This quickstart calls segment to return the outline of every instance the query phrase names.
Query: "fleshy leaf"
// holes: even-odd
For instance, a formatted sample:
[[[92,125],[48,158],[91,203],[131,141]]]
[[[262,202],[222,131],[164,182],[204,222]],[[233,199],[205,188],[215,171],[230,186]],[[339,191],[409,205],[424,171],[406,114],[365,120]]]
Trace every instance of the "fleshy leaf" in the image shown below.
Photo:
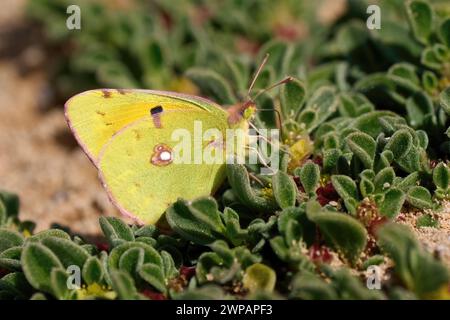
[[[352,263],[356,261],[366,245],[367,232],[363,225],[357,220],[346,214],[325,210],[321,208],[320,204],[313,200],[310,200],[307,204],[306,211],[308,219],[316,223],[322,233],[335,247],[340,253]]]
[[[287,174],[279,170],[277,173],[272,176],[272,180],[273,192],[276,200],[278,204],[282,209],[287,207],[294,206],[296,201],[297,188],[295,183],[291,177]]]
[[[243,280],[243,286],[249,290],[252,293],[263,291],[266,292],[273,292],[276,282],[276,272],[269,267],[265,265],[260,263],[256,263],[247,268],[244,275]]]
[[[385,150],[389,150],[393,153],[394,159],[399,159],[406,155],[411,149],[413,143],[413,139],[410,133],[405,128],[394,133],[390,138],[388,142],[385,147]]]
[[[412,1],[407,4],[407,11],[409,20],[415,36],[418,40],[424,44],[428,43],[431,34],[433,30],[433,22],[434,15],[433,11],[431,7],[427,2],[423,1]]]
[[[383,201],[380,207],[379,208],[381,214],[388,217],[393,218],[399,213],[402,207],[406,197],[405,193],[400,190],[395,188],[391,188],[385,193]]]
[[[344,199],[344,200],[349,198],[358,199],[358,195],[356,183],[349,177],[345,175],[333,175],[331,179],[334,188],[342,199]]]
[[[292,79],[291,81],[280,87],[280,97],[281,109],[285,118],[294,118],[299,111],[303,104],[305,100],[306,94],[306,89],[305,84],[301,81],[296,79]]]
[[[439,188],[443,190],[447,190],[449,188],[450,180],[450,173],[449,169],[445,163],[441,162],[433,169],[433,181],[435,185]]]
[[[371,169],[373,166],[375,155],[376,147],[376,143],[374,139],[369,135],[362,132],[356,132],[349,135],[346,140],[347,143],[352,152],[360,159],[366,168]]]
[[[121,240],[126,241],[134,241],[134,236],[133,232],[129,226],[124,222],[120,219],[115,217],[100,217],[99,222],[100,222],[100,226],[104,234],[111,246],[117,245]]]
[[[165,292],[166,290],[165,280],[161,268],[153,264],[144,264],[139,270],[139,276],[154,287],[161,292]]]
[[[26,245],[22,253],[21,262],[24,273],[27,279],[32,286],[37,289],[48,293],[52,293],[51,281],[50,276],[53,268],[63,268],[63,266],[55,254],[49,249],[43,245],[38,243],[31,243]]]
[[[394,223],[391,223],[381,227],[377,233],[378,243],[382,249],[390,255],[395,264],[395,270],[408,289],[412,290],[422,298],[432,298],[432,294],[447,284],[450,279],[449,274],[445,266],[438,261],[434,259],[432,255],[422,249],[410,230],[406,226]]]
[[[308,161],[300,168],[299,177],[301,182],[304,189],[307,194],[314,194],[319,185],[320,177],[320,169],[318,165],[310,161]]]
[[[410,188],[407,193],[407,199],[408,203],[409,203],[415,207],[422,209],[432,208],[434,206],[433,205],[430,192],[425,188],[421,186],[415,186],[411,188]]]
[[[88,285],[96,283],[100,283],[103,279],[104,275],[104,270],[102,265],[100,261],[97,257],[91,257],[86,260],[82,270],[82,275],[84,280]]]
[[[48,237],[50,238],[43,239],[41,243],[51,250],[58,258],[61,262],[66,268],[72,265],[76,265],[81,269],[86,261],[89,257],[88,252],[80,246],[69,240],[53,237]]]
[[[118,295],[121,300],[132,300],[136,299],[137,295],[137,291],[133,280],[126,272],[117,270],[111,271],[111,276],[112,286],[114,290]]]

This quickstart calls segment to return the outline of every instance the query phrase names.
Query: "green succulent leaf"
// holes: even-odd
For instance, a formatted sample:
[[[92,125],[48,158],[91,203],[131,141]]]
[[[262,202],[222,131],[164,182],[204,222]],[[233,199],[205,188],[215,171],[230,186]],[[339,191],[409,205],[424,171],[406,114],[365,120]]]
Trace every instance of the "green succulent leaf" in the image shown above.
[[[432,294],[448,284],[450,279],[448,271],[445,266],[435,259],[428,253],[423,251],[411,232],[406,226],[394,223],[390,223],[380,228],[377,234],[380,247],[392,258],[395,264],[395,270],[406,286],[422,298],[432,297]]]
[[[51,284],[51,272],[53,268],[63,268],[63,266],[56,255],[48,248],[41,244],[37,243],[29,243],[24,248],[22,253],[21,262],[24,273],[29,283],[36,289],[49,293],[54,293]]]
[[[143,279],[155,288],[161,292],[166,292],[166,286],[164,276],[162,271],[161,268],[156,265],[152,264],[148,263],[150,264],[144,264],[141,268],[140,266],[139,273],[140,277]]]
[[[360,180],[360,182],[359,187],[362,197],[366,197],[370,195],[375,191],[375,187],[373,183],[368,179],[364,177]]]
[[[234,164],[227,164],[227,172],[228,180],[233,189],[234,193],[241,203],[257,211],[268,212],[276,209],[277,205],[274,199],[257,195],[257,194],[250,184],[249,175],[247,170],[244,165]]]
[[[384,194],[384,198],[379,208],[381,214],[390,218],[393,218],[398,215],[404,203],[406,196],[404,192],[399,189],[395,188],[391,188]]]
[[[143,263],[152,263],[159,266],[162,266],[162,260],[160,254],[151,246],[145,243],[141,242],[127,242],[116,247],[112,250],[108,258],[107,264],[109,270],[114,270],[120,268],[120,260],[123,254],[127,251],[132,248],[138,248],[143,249],[144,254]]]
[[[22,267],[20,261],[23,247],[21,246],[14,246],[5,250],[0,253],[0,268],[6,269],[7,270],[20,271]]]
[[[274,270],[267,266],[261,263],[256,263],[247,268],[244,275],[243,280],[243,284],[244,288],[246,288],[252,293],[263,291],[264,292],[271,292],[274,290],[276,282],[276,274]]]
[[[440,94],[439,99],[440,97],[440,104],[447,114],[450,114],[450,87],[445,88]]]
[[[297,187],[295,183],[291,177],[287,174],[279,170],[277,173],[272,176],[272,180],[273,192],[276,200],[278,204],[282,209],[285,208],[290,207],[295,205],[297,192]]]
[[[317,127],[332,115],[337,109],[338,104],[338,100],[334,88],[325,86],[318,89],[312,95],[304,109],[300,113],[297,119],[298,123],[304,123],[306,128],[310,132],[314,131]]]
[[[123,253],[120,257],[119,262],[119,269],[126,272],[130,275],[136,280],[137,273],[140,268],[144,262],[144,257],[145,253],[143,248],[135,247],[134,248],[130,248]]]
[[[11,217],[17,217],[19,212],[20,202],[19,197],[15,194],[8,192],[4,191],[0,191],[0,199],[4,206],[5,206],[7,215]]]
[[[33,289],[22,272],[13,272],[3,276],[0,280],[0,292],[8,294],[7,299],[19,299],[23,300],[28,298],[34,290]]]
[[[118,295],[121,300],[132,300],[136,299],[137,295],[137,290],[135,284],[133,280],[126,272],[118,270],[111,271],[111,276],[112,286],[114,290]]]
[[[357,200],[359,198],[358,195],[356,183],[349,177],[345,175],[333,175],[331,178],[332,184],[336,191],[342,199],[349,199],[349,198]]]
[[[98,284],[101,283],[104,277],[104,269],[102,265],[100,260],[96,257],[89,257],[86,261],[83,267],[82,272],[82,276],[85,282],[89,285],[96,283]]]
[[[58,268],[53,268],[51,271],[50,278],[50,282],[53,294],[54,294],[57,299],[62,300],[67,298],[69,292],[67,284],[68,275],[65,271],[64,269]]]
[[[320,169],[318,165],[310,161],[307,161],[300,169],[300,171],[298,175],[304,189],[307,194],[312,195],[314,194],[319,185],[320,177]]]
[[[217,237],[221,238],[226,227],[223,225],[217,205],[214,199],[208,198],[201,198],[194,201],[190,204],[187,201],[179,200],[173,204],[167,209],[166,216],[168,222],[172,229],[187,239],[199,244],[208,244],[213,242]]]
[[[80,246],[69,240],[64,239],[55,237],[49,237],[42,240],[41,243],[51,250],[58,258],[61,262],[66,268],[72,265],[76,265],[81,269],[86,261],[89,257],[89,253],[85,249]]]
[[[442,22],[439,29],[439,34],[442,41],[447,47],[448,48],[450,48],[450,18],[448,18]]]
[[[445,163],[441,162],[433,169],[433,181],[436,186],[437,187],[443,190],[447,190],[449,188],[450,180],[450,173],[449,169]]]
[[[47,229],[49,230],[44,230],[38,233],[33,235],[30,237],[26,239],[26,243],[35,242],[40,242],[44,240],[45,239],[54,237],[63,239],[70,240],[70,235],[66,232],[62,230],[58,229]]]
[[[395,175],[394,169],[392,167],[388,167],[379,171],[376,175],[374,179],[375,191],[377,192],[381,192],[392,186],[394,181]]]
[[[308,219],[316,223],[320,230],[324,235],[335,247],[340,253],[352,263],[356,261],[366,245],[367,232],[363,225],[355,219],[346,214],[324,210],[315,200],[310,200],[307,204],[306,211]]]
[[[132,229],[124,222],[122,220],[115,217],[100,217],[99,222],[100,222],[100,226],[104,234],[108,241],[111,246],[115,246],[119,242],[122,240],[125,241],[134,241],[134,235]]]
[[[421,186],[414,186],[409,189],[407,193],[407,198],[406,198],[408,202],[409,203],[415,207],[422,209],[426,209],[434,207],[433,206],[431,195],[429,191],[425,188]]]
[[[23,244],[24,240],[23,236],[20,234],[18,232],[6,229],[0,229],[0,253],[10,248],[15,246],[19,246]]]
[[[349,135],[346,140],[347,143],[352,152],[360,159],[366,168],[371,169],[373,166],[375,155],[376,147],[376,143],[374,139],[369,135],[365,133],[361,132],[356,132]]]
[[[297,79],[293,79],[284,85],[280,87],[280,97],[281,109],[285,118],[294,118],[297,113],[301,110],[307,94],[305,84],[301,81]]]
[[[439,221],[436,219],[431,216],[433,215],[428,214],[424,214],[417,219],[416,223],[416,227],[422,228],[423,227],[432,227],[436,228],[439,227]]]
[[[434,15],[433,11],[431,7],[427,2],[423,1],[418,1],[410,1],[407,5],[407,10],[409,21],[413,30],[415,36],[417,40],[426,45],[433,30],[434,19]]]
[[[389,150],[393,153],[394,159],[399,159],[407,155],[411,148],[413,144],[413,139],[410,133],[405,129],[396,132],[391,136],[388,142],[385,147],[385,150]]]

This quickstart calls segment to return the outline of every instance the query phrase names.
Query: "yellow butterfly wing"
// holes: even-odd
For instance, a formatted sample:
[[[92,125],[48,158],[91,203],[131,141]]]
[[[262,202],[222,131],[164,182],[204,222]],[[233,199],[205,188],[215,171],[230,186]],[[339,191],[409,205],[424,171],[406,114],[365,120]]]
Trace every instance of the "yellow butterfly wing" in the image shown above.
[[[92,90],[81,93],[69,99],[65,105],[65,116],[69,126],[73,132],[77,140],[85,152],[96,166],[101,149],[114,134],[127,125],[143,117],[148,116],[151,108],[160,105],[164,106],[166,110],[173,109],[182,109],[187,111],[202,110],[207,111],[220,117],[225,113],[218,105],[208,100],[199,97],[170,92],[147,90],[134,90],[99,89],[97,90]]]
[[[99,174],[111,200],[122,213],[141,223],[156,223],[169,205],[179,198],[192,199],[213,193],[224,179],[225,175],[224,162],[206,164],[202,161],[195,163],[194,154],[202,154],[205,149],[211,154],[223,153],[223,145],[215,135],[205,141],[202,134],[209,129],[215,129],[225,137],[228,126],[228,114],[217,105],[202,98],[166,92],[143,90],[136,90],[124,92],[109,89],[106,94],[104,90],[95,90],[80,94],[69,100],[66,106],[66,116],[69,124],[78,140],[99,170]],[[187,149],[191,155],[191,163],[177,163],[173,159],[167,163],[159,148],[163,148],[173,156],[175,149],[179,147],[182,139],[174,139],[174,132],[189,134]],[[201,134],[195,135],[197,129]],[[154,115],[153,110],[159,111]]]

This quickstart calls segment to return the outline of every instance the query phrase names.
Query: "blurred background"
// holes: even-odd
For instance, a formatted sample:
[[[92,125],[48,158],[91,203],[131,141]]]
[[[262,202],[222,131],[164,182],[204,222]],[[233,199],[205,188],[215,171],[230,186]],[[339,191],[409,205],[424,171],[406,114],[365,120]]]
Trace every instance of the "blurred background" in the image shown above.
[[[22,201],[22,218],[35,220],[38,230],[46,228],[52,223],[67,225],[75,231],[85,234],[95,234],[98,230],[98,215],[117,215],[98,181],[96,171],[77,145],[67,127],[62,112],[63,103],[71,96],[87,89],[107,87],[159,89],[203,95],[209,94],[198,90],[198,70],[206,70],[229,80],[220,84],[227,94],[219,94],[218,102],[225,105],[242,99],[253,71],[267,51],[271,54],[270,62],[258,81],[258,86],[262,87],[289,74],[301,78],[307,76],[311,87],[320,85],[320,81],[348,62],[360,67],[353,72],[374,72],[387,68],[386,63],[394,63],[398,60],[416,61],[422,51],[407,30],[407,23],[403,11],[403,0],[370,1],[360,0],[225,0],[145,0],[74,1],[56,0],[0,0],[0,188],[17,193]],[[374,37],[366,27],[367,5],[377,3],[382,9],[383,29]],[[81,30],[69,30],[66,26],[67,6],[77,4],[81,10]],[[448,1],[433,1],[440,12],[450,12]],[[340,57],[342,63],[327,63]]]

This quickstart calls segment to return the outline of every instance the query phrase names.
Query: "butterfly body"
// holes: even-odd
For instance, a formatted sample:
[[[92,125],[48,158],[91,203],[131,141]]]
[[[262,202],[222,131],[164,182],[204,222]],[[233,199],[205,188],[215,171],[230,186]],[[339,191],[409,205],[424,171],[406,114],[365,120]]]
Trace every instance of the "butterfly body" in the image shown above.
[[[147,223],[155,224],[170,204],[180,198],[191,200],[197,197],[211,194],[219,187],[225,177],[225,162],[204,162],[202,155],[224,153],[225,138],[227,129],[238,128],[247,129],[245,118],[230,120],[230,114],[215,103],[199,97],[163,91],[102,89],[88,91],[72,97],[65,105],[65,115],[68,123],[80,145],[99,171],[100,178],[107,191],[110,198],[122,213],[142,224]],[[175,156],[180,145],[184,147],[181,162]],[[216,132],[205,139],[203,132]]]

